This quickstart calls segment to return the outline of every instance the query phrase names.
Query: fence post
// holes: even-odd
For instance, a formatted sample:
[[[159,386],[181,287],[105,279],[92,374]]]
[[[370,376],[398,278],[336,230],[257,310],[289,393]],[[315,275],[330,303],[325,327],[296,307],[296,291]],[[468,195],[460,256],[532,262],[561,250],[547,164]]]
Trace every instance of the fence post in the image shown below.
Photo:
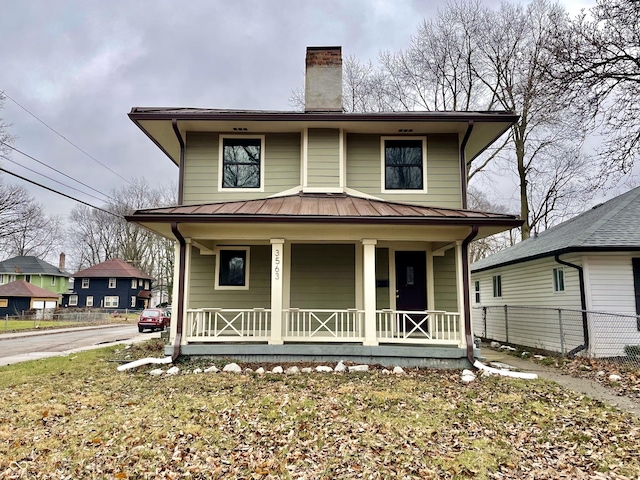
[[[5,331],[8,331],[8,316],[9,318],[8,314],[5,314]]]
[[[508,322],[508,306],[506,305],[504,305],[504,309],[505,327],[505,338],[506,336],[505,342],[508,343],[509,343],[509,339]]]
[[[487,325],[487,308],[485,305],[483,308],[482,306],[483,314],[484,332],[484,337],[487,338],[488,338]]]
[[[563,357],[565,355],[564,340],[563,324],[562,317],[562,309],[558,309],[559,332],[560,334],[560,341],[561,353]]]

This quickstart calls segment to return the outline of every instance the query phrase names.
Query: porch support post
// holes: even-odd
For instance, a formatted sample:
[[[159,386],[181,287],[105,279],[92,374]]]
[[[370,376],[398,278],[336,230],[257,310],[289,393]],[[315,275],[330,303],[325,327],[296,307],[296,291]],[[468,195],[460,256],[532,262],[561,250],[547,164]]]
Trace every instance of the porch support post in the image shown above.
[[[363,249],[363,269],[364,311],[364,325],[365,337],[363,345],[372,346],[377,346],[378,344],[376,333],[376,266],[375,261],[377,240],[373,239],[362,239]]]
[[[283,318],[283,302],[284,292],[283,283],[284,273],[283,269],[284,265],[284,239],[271,239],[272,252],[271,271],[271,334],[269,344],[276,345],[280,345],[284,343],[282,330]]]
[[[457,296],[457,308],[459,315],[460,344],[462,345],[464,336],[464,321],[463,323],[465,301],[464,296],[464,282],[468,280],[464,278],[463,267],[463,262],[468,260],[462,256],[462,241],[456,241],[455,252],[456,274]]]

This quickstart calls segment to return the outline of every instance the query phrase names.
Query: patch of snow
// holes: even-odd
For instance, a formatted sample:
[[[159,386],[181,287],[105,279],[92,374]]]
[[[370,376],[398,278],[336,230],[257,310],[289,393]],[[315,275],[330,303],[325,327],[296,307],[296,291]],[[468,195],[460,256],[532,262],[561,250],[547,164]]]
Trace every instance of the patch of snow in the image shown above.
[[[610,382],[617,382],[621,380],[623,378],[619,375],[615,374],[610,374],[608,378]]]
[[[537,355],[539,354],[535,355],[532,357],[539,360],[544,360],[546,357],[542,355]]]
[[[324,373],[333,372],[333,368],[332,368],[328,366],[317,366],[316,369],[317,373],[318,372]]]
[[[154,369],[149,372],[149,375],[156,376],[162,375],[165,372],[161,369]]]
[[[348,369],[347,368],[341,360],[336,366],[334,369],[334,372],[344,372]]]
[[[174,375],[178,374],[180,370],[177,366],[173,366],[166,371],[166,375]]]
[[[399,366],[395,366],[392,372],[392,373],[397,374],[404,374],[405,372],[403,368]]]
[[[204,373],[215,373],[219,372],[219,369],[214,365],[209,367],[204,370]]]
[[[537,379],[538,375],[534,373],[515,372],[508,370],[503,370],[490,367],[476,360],[474,364],[475,367],[482,370],[487,370],[491,373],[494,373],[503,376],[525,379]]]
[[[124,364],[117,367],[117,371],[122,371],[138,367],[143,365],[150,364],[168,364],[172,362],[171,357],[158,358],[154,358],[148,357]]]

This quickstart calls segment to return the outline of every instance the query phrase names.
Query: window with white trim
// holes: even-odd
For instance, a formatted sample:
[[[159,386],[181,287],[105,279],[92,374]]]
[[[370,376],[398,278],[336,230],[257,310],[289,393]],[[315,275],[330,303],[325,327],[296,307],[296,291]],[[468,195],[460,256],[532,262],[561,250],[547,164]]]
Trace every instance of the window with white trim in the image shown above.
[[[426,192],[426,137],[381,137],[382,163],[382,192],[407,193]]]
[[[109,278],[108,281],[108,288],[116,288],[116,278]]]
[[[51,285],[54,286],[56,285],[56,281],[57,277],[53,276],[51,278]]]
[[[81,287],[82,288],[84,289],[89,288],[89,278],[82,278],[82,282]]]
[[[249,289],[249,275],[250,253],[249,247],[221,247],[216,250],[215,288],[221,290],[245,290]]]
[[[7,275],[5,274],[0,274],[0,285],[1,285],[6,283]]]
[[[136,289],[138,285],[137,280],[138,279],[132,279],[131,283],[131,287],[132,289]]]
[[[502,297],[502,288],[501,275],[495,275],[497,276],[493,276],[492,280],[493,284],[493,297],[496,298]]]
[[[137,307],[136,306],[136,296],[131,296],[131,305],[129,305],[133,308]]]
[[[218,185],[220,189],[262,190],[264,185],[264,135],[257,136],[221,135],[219,151],[219,180]]]
[[[149,290],[150,286],[149,282],[147,279],[144,284],[144,288],[145,290]]]
[[[93,296],[87,296],[86,301],[86,306],[88,307],[92,307],[93,305]]]
[[[78,295],[70,295],[69,298],[69,306],[77,306],[78,302]]]
[[[481,299],[480,298],[480,283],[479,281],[475,281],[474,284],[474,299],[476,304],[479,304]]]
[[[105,296],[104,299],[104,308],[117,308],[119,305],[119,297],[117,296]]]
[[[553,284],[554,292],[561,292],[565,291],[564,273],[564,269],[561,267],[553,268]]]

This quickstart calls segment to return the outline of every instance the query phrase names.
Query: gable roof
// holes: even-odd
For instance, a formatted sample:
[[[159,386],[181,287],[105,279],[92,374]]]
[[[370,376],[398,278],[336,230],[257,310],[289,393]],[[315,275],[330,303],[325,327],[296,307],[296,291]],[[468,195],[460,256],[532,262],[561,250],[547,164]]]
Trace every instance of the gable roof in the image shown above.
[[[472,264],[471,271],[476,272],[562,253],[581,251],[619,251],[640,250],[640,186],[599,205],[579,215],[522,242]]]
[[[136,267],[120,259],[115,258],[106,261],[83,270],[76,272],[73,276],[76,278],[128,278],[147,279],[152,280],[151,276],[145,273]]]
[[[17,256],[0,262],[0,274],[8,273],[9,274],[42,274],[56,276],[69,277],[70,274],[49,263],[42,260],[34,256]]]
[[[35,297],[56,299],[61,296],[41,287],[39,287],[22,280],[17,280],[0,286],[0,296],[5,297],[27,297],[31,298]]]

